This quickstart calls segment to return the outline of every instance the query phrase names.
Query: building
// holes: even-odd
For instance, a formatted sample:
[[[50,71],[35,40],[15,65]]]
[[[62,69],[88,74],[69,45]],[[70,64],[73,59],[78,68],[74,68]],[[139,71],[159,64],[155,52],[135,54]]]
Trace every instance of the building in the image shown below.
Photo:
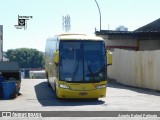
[[[108,71],[108,78],[113,79],[122,84],[139,87],[152,89],[160,91],[160,73],[159,75],[160,67],[160,37],[160,19],[158,19],[154,21],[133,31],[115,31],[105,30],[97,31],[95,32],[97,36],[102,36],[105,40],[106,45],[107,49],[109,49],[113,50],[112,59],[113,60],[112,65],[107,67]],[[115,48],[121,48],[119,49],[113,49]]]
[[[156,50],[160,49],[160,18],[146,25],[141,27],[134,31],[117,31],[105,30],[97,31],[94,33],[98,36],[100,36],[105,39],[107,49],[118,48],[124,49],[141,50]]]
[[[0,61],[4,60],[3,59],[3,27],[4,26],[0,25]]]
[[[128,28],[125,27],[121,25],[115,29],[117,30],[115,31],[128,31]]]

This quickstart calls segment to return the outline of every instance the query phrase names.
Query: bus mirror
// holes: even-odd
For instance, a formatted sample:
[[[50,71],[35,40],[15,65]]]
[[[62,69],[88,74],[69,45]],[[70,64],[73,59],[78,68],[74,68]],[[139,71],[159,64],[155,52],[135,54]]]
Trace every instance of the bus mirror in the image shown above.
[[[107,50],[107,66],[112,65],[112,52],[109,50]]]
[[[59,51],[56,51],[54,54],[54,63],[57,64],[59,63]]]

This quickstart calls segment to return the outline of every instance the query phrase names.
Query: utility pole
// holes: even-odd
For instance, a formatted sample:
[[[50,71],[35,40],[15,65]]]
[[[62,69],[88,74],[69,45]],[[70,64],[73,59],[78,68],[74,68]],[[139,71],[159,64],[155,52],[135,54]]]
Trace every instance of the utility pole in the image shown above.
[[[101,13],[100,8],[97,1],[95,0],[96,3],[99,11],[100,24],[100,32],[101,30]]]

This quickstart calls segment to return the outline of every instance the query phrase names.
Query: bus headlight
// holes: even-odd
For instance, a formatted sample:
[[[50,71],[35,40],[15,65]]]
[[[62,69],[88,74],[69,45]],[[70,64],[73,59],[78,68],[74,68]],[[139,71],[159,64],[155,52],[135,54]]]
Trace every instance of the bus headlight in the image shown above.
[[[96,88],[98,89],[105,88],[107,86],[105,85],[98,85]]]
[[[69,86],[62,84],[61,84],[58,86],[64,89],[69,89]]]

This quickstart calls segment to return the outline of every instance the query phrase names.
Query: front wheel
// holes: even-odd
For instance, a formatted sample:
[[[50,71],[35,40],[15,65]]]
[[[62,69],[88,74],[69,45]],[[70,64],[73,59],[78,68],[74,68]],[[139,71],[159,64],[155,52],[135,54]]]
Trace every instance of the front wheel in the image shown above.
[[[56,98],[57,100],[61,100],[63,99],[58,97],[58,92],[56,88],[56,84],[54,87],[55,87],[55,92],[54,90]]]
[[[49,82],[48,73],[46,72],[47,83],[48,87],[52,87],[51,86]]]
[[[51,86],[48,79],[47,78],[47,83],[48,87],[52,87]]]

